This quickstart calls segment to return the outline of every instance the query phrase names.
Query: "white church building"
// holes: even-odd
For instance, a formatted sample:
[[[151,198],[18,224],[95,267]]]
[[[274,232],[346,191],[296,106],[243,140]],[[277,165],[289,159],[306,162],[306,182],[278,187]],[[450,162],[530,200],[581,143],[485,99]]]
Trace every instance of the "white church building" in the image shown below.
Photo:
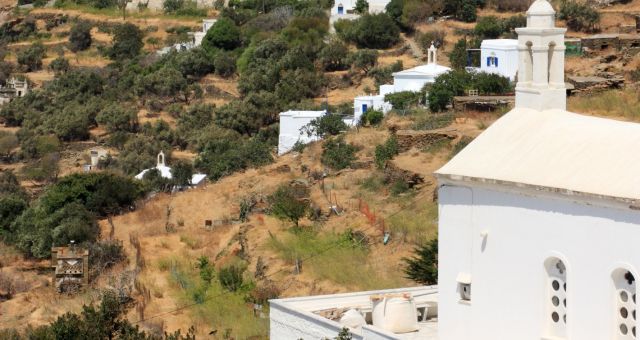
[[[520,75],[517,83],[515,108],[493,124],[444,166],[435,172],[438,182],[439,224],[439,273],[437,294],[437,324],[437,335],[418,336],[420,329],[409,332],[370,332],[369,322],[353,329],[354,339],[527,340],[572,340],[637,339],[637,278],[640,273],[640,152],[640,124],[600,118],[566,111],[566,93],[564,87],[564,28],[555,28],[555,12],[547,0],[536,0],[527,11],[527,27],[517,29]],[[321,325],[357,325],[351,311],[347,322],[337,319],[319,321],[305,313],[313,306],[327,311],[330,298],[339,306],[343,299],[340,294],[309,298],[307,306],[296,305],[298,298],[275,300],[276,312],[271,318],[271,334],[282,335],[282,322],[295,331],[321,330]],[[405,313],[422,328],[430,313]],[[370,303],[360,300],[352,304],[362,306],[361,314],[366,321],[368,307],[375,311],[374,296]],[[418,308],[422,294],[406,291],[405,296],[414,296],[414,305]],[[297,339],[296,332],[278,339]],[[323,336],[335,337],[335,333],[326,331]]]
[[[171,167],[167,166],[165,160],[165,155],[161,150],[157,157],[157,162],[156,167],[145,169],[135,176],[133,177],[138,180],[143,180],[145,175],[152,169],[158,170],[159,174],[162,178],[168,179],[172,179],[173,175]],[[206,181],[206,175],[199,173],[193,173],[191,181],[191,186],[198,186],[202,184]]]
[[[392,93],[408,91],[413,92],[420,92],[424,86],[429,83],[434,83],[436,78],[441,75],[450,71],[450,68],[437,63],[437,57],[438,49],[431,43],[427,56],[427,64],[422,65],[395,73],[393,73],[393,84],[380,85],[379,94],[375,95],[365,95],[354,97],[354,121],[356,125],[364,113],[370,109],[379,110],[386,114],[392,107],[390,103],[384,101],[385,95]]]

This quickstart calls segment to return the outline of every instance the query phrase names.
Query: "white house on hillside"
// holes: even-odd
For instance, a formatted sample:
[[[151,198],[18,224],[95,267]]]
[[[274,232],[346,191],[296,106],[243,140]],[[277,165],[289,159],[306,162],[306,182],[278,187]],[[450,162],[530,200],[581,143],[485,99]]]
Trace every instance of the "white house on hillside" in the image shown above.
[[[354,98],[354,116],[353,123],[349,124],[354,126],[359,123],[363,114],[370,110],[377,110],[381,111],[386,114],[392,107],[390,103],[384,101],[385,95],[389,93],[393,93],[394,89],[393,85],[388,84],[386,85],[381,85],[379,89],[379,95],[366,95],[358,96]]]
[[[307,133],[303,128],[309,124],[310,122],[323,116],[328,112],[324,110],[320,111],[296,111],[291,110],[280,113],[278,155],[284,154],[290,151],[297,142],[307,144],[320,139],[315,134],[309,135]]]
[[[518,69],[518,57],[519,53],[518,48],[518,40],[514,39],[490,39],[488,40],[483,40],[481,46],[480,71],[488,73],[494,73],[508,78],[512,81],[515,80]]]
[[[200,46],[204,37],[208,31],[217,21],[217,19],[203,19],[202,26],[202,31],[193,33],[194,40],[193,41],[193,45],[197,47],[198,46]]]
[[[536,0],[527,11],[527,27],[518,29],[519,69],[515,108],[493,124],[435,174],[438,180],[439,228],[439,271],[437,304],[438,340],[494,340],[498,339],[547,340],[637,339],[637,278],[640,273],[640,152],[640,124],[600,118],[566,111],[566,94],[564,80],[564,28],[555,28],[555,12],[547,0]],[[272,326],[287,316],[287,326],[295,330],[319,330],[321,323],[298,309],[294,312],[280,309],[272,319]],[[361,331],[360,339],[404,339],[409,332],[382,336]],[[357,315],[350,311],[348,322],[357,326]],[[367,314],[364,308],[360,313],[366,320]],[[426,335],[418,339],[437,339]],[[278,339],[296,339],[295,335]],[[329,309],[324,303],[317,308]],[[336,336],[326,331],[328,337]]]
[[[345,16],[351,14],[356,14],[355,9],[357,0],[336,0],[331,10],[331,16],[335,16],[337,21],[341,16]],[[368,0],[369,8],[369,13],[372,14],[385,12],[386,6],[391,0]]]

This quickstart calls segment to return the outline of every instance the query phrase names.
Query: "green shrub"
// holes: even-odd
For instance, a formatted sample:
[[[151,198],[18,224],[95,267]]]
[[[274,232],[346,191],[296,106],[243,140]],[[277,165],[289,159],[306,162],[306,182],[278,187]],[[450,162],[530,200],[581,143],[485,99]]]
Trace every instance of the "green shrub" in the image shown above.
[[[245,269],[238,265],[232,265],[225,267],[221,268],[218,275],[221,285],[226,289],[231,292],[235,292],[241,288],[243,284],[243,273]]]
[[[219,18],[216,22],[207,32],[202,42],[202,45],[205,50],[212,52],[218,49],[227,50],[233,50],[241,45],[240,30],[232,20],[225,18]]]
[[[465,3],[462,8],[457,17],[462,21],[465,22],[475,22],[477,18],[477,12],[476,7],[474,4],[470,3]]]
[[[367,124],[373,126],[377,126],[381,123],[384,118],[384,114],[382,111],[378,110],[369,110],[367,111],[366,111],[362,118],[361,123],[363,124]]]
[[[384,144],[377,145],[375,149],[375,161],[376,165],[379,169],[383,169],[387,161],[392,159],[393,157],[399,153],[398,147],[397,140],[395,136],[390,136]]]
[[[122,61],[134,58],[138,56],[143,46],[144,46],[143,39],[144,34],[137,26],[131,23],[126,23],[118,25],[114,29],[113,43],[107,52],[108,56],[112,59]]]
[[[477,73],[468,73],[464,70],[454,70],[437,77],[434,83],[429,86],[428,91],[428,102],[430,110],[434,112],[444,111],[451,102],[454,96],[460,96],[465,95],[465,91],[471,89],[477,89],[482,94],[504,94],[512,91],[512,85],[508,79],[497,74]]]
[[[58,75],[64,73],[65,73],[70,70],[70,66],[69,61],[65,58],[63,57],[59,57],[55,59],[49,64],[49,69],[54,72],[54,74]]]
[[[475,27],[474,32],[477,37],[482,40],[487,39],[495,39],[499,37],[504,32],[504,28],[500,19],[494,16],[486,16],[479,19]]]
[[[309,207],[309,203],[302,197],[298,197],[291,186],[284,184],[279,186],[275,192],[267,198],[270,205],[270,213],[278,218],[278,219],[290,221],[297,227],[300,219],[305,215]]]
[[[572,29],[578,31],[591,32],[596,30],[600,20],[600,13],[595,9],[591,7],[587,4],[579,3],[573,0],[562,1],[562,3],[557,17],[562,20],[566,20],[567,26]]]
[[[356,153],[359,148],[344,141],[344,138],[340,136],[336,138],[332,138],[326,141],[323,146],[323,151],[321,159],[323,164],[335,170],[341,170],[350,167],[356,159]]]
[[[47,213],[52,213],[73,202],[81,203],[85,207],[91,212],[99,216],[103,216],[119,212],[133,205],[136,199],[140,197],[142,193],[138,185],[132,179],[114,174],[110,173],[89,173],[85,174],[74,174],[61,178],[57,183],[50,187],[40,198],[40,207]]]
[[[273,159],[269,145],[255,138],[246,141],[240,138],[233,139],[229,137],[224,137],[219,139],[207,141],[202,148],[195,162],[195,167],[205,172],[210,180],[217,180],[234,172],[246,169],[252,167],[262,166],[271,163]]]
[[[336,114],[326,114],[319,118],[314,118],[310,123],[303,127],[303,131],[307,133],[310,136],[314,135],[320,137],[335,136],[348,129],[341,116]]]
[[[199,273],[201,280],[207,284],[211,284],[215,274],[214,267],[210,262],[208,257],[202,255],[198,260],[197,266],[199,270]]]
[[[92,42],[91,30],[92,26],[89,22],[85,21],[79,21],[71,28],[69,36],[69,47],[71,51],[75,52],[82,51],[87,49],[91,46]]]
[[[360,48],[383,49],[391,47],[400,41],[399,33],[399,29],[391,18],[384,13],[370,15],[366,14],[356,20],[351,24],[347,24],[339,21],[335,23],[337,32],[344,40],[355,43]]]
[[[424,97],[424,92],[403,91],[401,92],[390,93],[385,95],[385,101],[390,103],[394,109],[400,109],[405,110],[416,106],[420,104]]]
[[[430,285],[437,284],[438,278],[438,239],[436,238],[419,247],[414,250],[414,255],[410,258],[404,258],[405,266],[405,273],[407,278],[424,285]]]
[[[26,72],[30,72],[40,70],[42,67],[42,60],[45,56],[45,49],[43,43],[37,42],[32,44],[27,48],[22,50],[17,53],[17,60],[18,64],[22,66]]]

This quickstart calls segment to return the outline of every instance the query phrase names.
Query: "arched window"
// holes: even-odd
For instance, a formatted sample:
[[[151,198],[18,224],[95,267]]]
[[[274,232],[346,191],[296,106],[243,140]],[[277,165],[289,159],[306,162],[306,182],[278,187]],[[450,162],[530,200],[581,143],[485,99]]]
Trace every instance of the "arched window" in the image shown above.
[[[629,339],[636,339],[636,280],[634,275],[629,271],[625,269],[618,269],[613,272],[612,277],[614,286],[615,316],[614,330],[615,338],[620,340]]]
[[[344,14],[344,8],[342,4],[339,4],[337,8],[338,14]]]
[[[565,263],[561,259],[553,257],[546,260],[545,265],[547,279],[547,306],[544,317],[547,325],[547,335],[560,338],[564,338],[566,335],[567,309],[567,271]]]
[[[525,81],[530,82],[533,80],[533,59],[532,42],[527,42],[526,44],[527,48],[525,58],[525,64],[526,68],[524,74]]]

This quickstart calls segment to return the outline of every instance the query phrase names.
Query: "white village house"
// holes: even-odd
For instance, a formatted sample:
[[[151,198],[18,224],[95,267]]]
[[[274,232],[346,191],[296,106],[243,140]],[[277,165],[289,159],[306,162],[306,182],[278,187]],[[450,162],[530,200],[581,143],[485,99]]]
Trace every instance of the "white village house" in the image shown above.
[[[564,28],[555,28],[555,12],[547,0],[536,0],[527,11],[527,27],[517,29],[520,75],[517,83],[515,108],[493,124],[435,174],[438,180],[439,228],[439,278],[437,302],[437,336],[413,337],[423,339],[458,340],[474,339],[573,340],[636,339],[637,278],[640,273],[640,203],[640,124],[593,117],[566,111],[566,96],[564,81]],[[329,310],[327,301],[333,299],[337,308],[345,305],[339,294],[308,298],[309,305],[299,303],[303,298],[273,300],[275,313],[271,318],[272,339],[297,339],[301,333],[316,334],[329,324],[336,327],[325,330],[322,336],[335,337],[335,330],[342,325],[358,325],[354,312],[341,324],[339,318],[318,320],[319,310]],[[404,339],[418,332],[391,333],[369,332],[372,327],[361,324],[353,329],[355,339]],[[425,305],[418,293],[407,291],[412,297],[417,313],[403,312],[421,328],[425,326],[419,306]],[[375,298],[370,295],[370,302],[362,299],[351,305],[368,322],[368,310],[375,310]],[[283,332],[283,326],[291,329],[291,336]],[[393,314],[387,320],[396,320]]]
[[[163,48],[158,50],[156,53],[160,55],[164,55],[168,53],[173,50],[180,52],[180,51],[184,51],[189,50],[193,48],[201,46],[202,42],[208,31],[217,21],[217,19],[202,19],[202,31],[196,32],[189,32],[188,34],[192,40],[176,43],[170,46],[167,46]]]
[[[6,86],[0,86],[0,105],[10,102],[13,99],[19,97],[23,97],[29,93],[29,87],[27,79],[19,79],[15,77],[10,77],[6,82]]]
[[[518,69],[518,57],[519,53],[518,48],[518,40],[514,39],[488,39],[482,41],[480,51],[481,55],[480,60],[480,66],[479,70],[482,72],[498,74],[508,78],[512,81],[515,81]]]
[[[303,128],[309,124],[310,122],[323,116],[328,113],[324,110],[318,111],[296,111],[291,110],[280,113],[278,155],[284,154],[290,151],[297,142],[305,144],[321,139],[313,134],[309,136]]]
[[[135,176],[135,179],[142,180],[147,172],[153,169],[158,169],[160,176],[166,179],[171,179],[172,177],[171,167],[168,167],[165,162],[165,155],[161,150],[157,157],[157,163],[156,167],[144,170]],[[204,183],[206,179],[206,175],[199,173],[193,173],[191,181],[191,186],[198,186]]]
[[[330,29],[333,30],[334,29],[333,24],[338,20],[344,19],[347,20],[353,20],[359,18],[360,15],[355,12],[355,9],[357,0],[335,0],[333,6],[330,11]],[[368,13],[372,14],[386,12],[386,6],[391,0],[371,0],[367,2],[369,6]]]
[[[363,95],[354,98],[354,125],[360,121],[360,117],[369,109],[379,110],[386,114],[393,107],[383,100],[386,94],[406,91],[417,92],[421,91],[424,86],[429,83],[434,83],[436,78],[441,75],[452,70],[448,67],[437,64],[437,48],[432,44],[428,51],[427,60],[427,64],[422,65],[395,73],[393,73],[393,84],[382,85],[379,89],[379,94],[375,95]]]

